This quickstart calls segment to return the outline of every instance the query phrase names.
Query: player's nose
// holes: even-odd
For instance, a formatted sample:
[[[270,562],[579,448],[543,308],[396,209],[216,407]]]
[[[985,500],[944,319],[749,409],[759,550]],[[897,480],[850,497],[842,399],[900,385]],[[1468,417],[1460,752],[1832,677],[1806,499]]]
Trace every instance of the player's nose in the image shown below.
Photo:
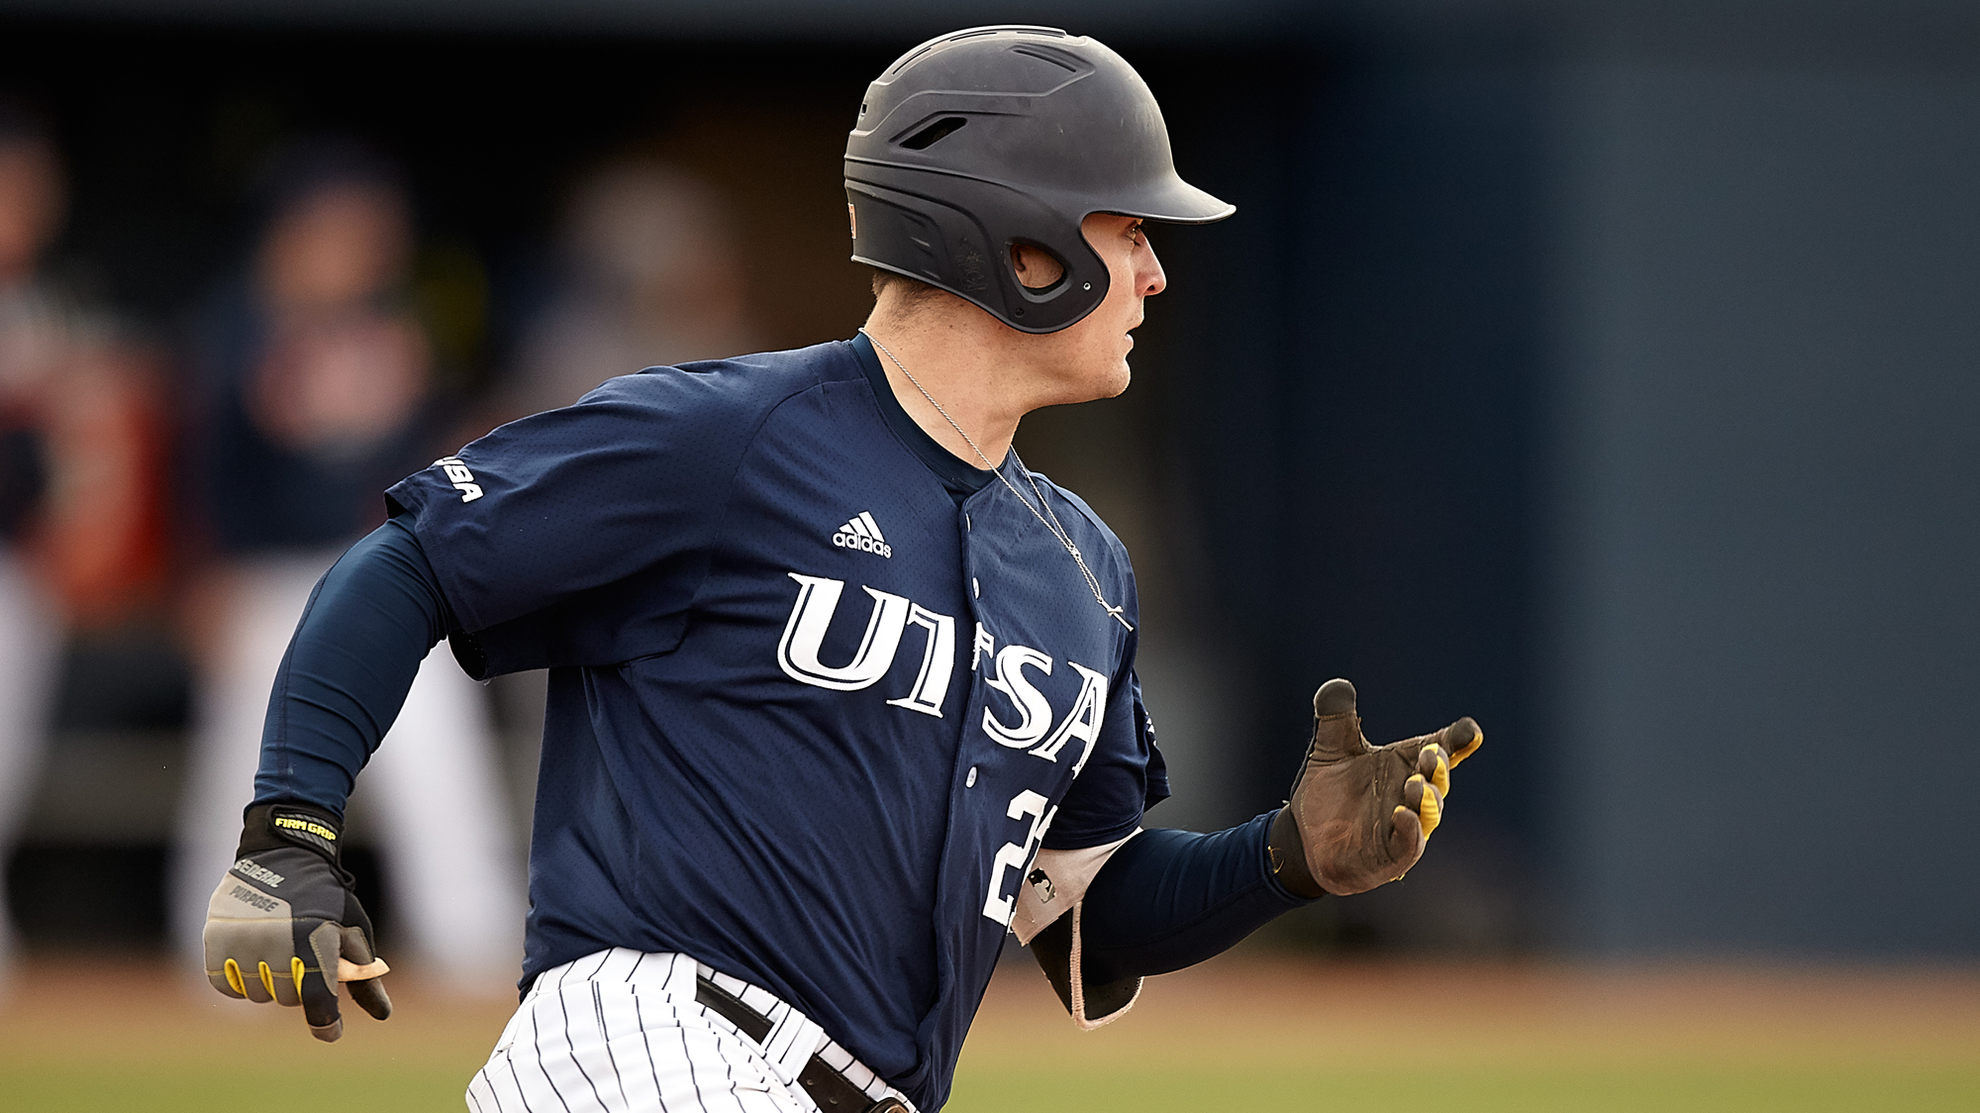
[[[1141,293],[1143,297],[1161,293],[1166,287],[1166,275],[1152,246],[1144,241],[1139,252],[1143,257],[1137,261],[1137,276]]]

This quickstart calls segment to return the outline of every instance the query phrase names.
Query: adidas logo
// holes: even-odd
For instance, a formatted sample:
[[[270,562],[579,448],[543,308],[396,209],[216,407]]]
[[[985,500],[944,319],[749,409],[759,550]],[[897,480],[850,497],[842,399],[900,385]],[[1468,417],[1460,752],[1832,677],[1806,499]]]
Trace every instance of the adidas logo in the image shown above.
[[[891,545],[887,543],[877,523],[869,512],[861,512],[838,529],[831,539],[835,546],[865,552],[875,553],[886,558],[891,558]]]

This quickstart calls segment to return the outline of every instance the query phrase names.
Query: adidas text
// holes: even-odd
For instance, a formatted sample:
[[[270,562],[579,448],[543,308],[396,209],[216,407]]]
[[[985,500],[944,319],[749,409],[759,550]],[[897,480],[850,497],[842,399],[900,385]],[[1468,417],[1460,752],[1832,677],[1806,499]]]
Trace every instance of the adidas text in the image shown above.
[[[884,538],[877,523],[870,513],[864,511],[851,519],[832,536],[833,546],[880,555],[884,558],[891,558],[891,546]]]

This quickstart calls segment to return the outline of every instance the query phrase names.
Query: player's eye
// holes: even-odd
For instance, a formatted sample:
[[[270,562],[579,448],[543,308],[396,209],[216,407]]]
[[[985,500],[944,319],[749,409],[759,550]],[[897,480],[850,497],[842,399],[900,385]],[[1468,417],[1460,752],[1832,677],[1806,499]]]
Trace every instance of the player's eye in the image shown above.
[[[1142,222],[1137,221],[1129,227],[1127,232],[1129,240],[1138,245],[1145,242],[1145,229]]]

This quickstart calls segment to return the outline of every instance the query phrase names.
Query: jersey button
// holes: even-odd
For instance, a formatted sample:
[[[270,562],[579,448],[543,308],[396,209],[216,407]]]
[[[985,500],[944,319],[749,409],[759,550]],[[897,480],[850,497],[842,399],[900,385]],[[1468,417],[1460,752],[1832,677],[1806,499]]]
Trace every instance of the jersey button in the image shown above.
[[[976,782],[978,773],[977,767],[973,766],[967,771],[966,782],[966,787],[973,787]]]
[[[972,592],[974,598],[980,598],[980,583],[976,577],[972,577]]]

